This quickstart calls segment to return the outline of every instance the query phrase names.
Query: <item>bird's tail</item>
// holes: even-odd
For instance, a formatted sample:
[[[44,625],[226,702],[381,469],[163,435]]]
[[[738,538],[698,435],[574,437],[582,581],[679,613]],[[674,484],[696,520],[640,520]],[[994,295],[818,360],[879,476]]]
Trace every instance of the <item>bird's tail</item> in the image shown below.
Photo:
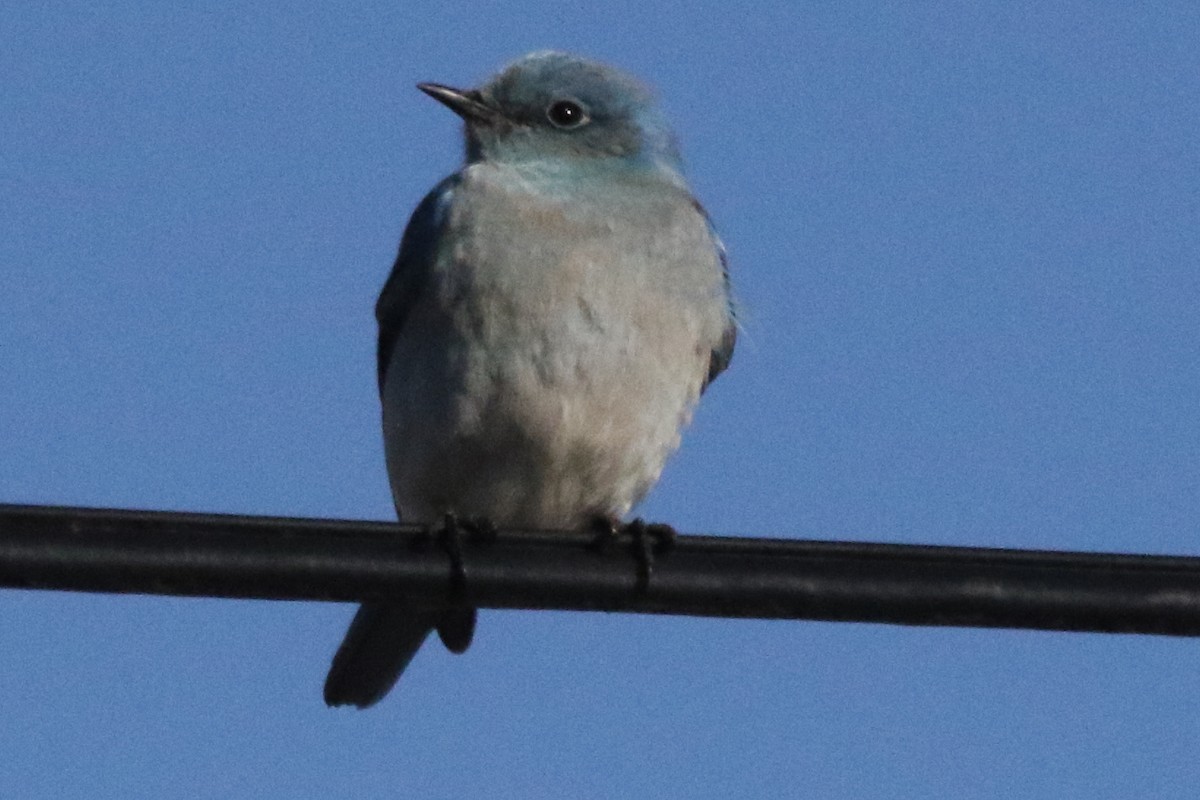
[[[419,611],[402,604],[365,603],[358,610],[333,660],[324,688],[324,700],[330,706],[353,705],[363,709],[373,705],[388,693],[438,621],[437,613]]]

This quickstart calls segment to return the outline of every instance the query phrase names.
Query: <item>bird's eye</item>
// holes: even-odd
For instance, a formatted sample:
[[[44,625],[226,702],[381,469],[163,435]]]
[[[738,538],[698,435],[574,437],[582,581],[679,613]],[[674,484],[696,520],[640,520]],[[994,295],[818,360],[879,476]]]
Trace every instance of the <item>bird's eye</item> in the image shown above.
[[[559,100],[550,105],[547,111],[547,116],[550,122],[558,127],[567,129],[577,127],[587,122],[589,118],[582,106],[571,100]]]

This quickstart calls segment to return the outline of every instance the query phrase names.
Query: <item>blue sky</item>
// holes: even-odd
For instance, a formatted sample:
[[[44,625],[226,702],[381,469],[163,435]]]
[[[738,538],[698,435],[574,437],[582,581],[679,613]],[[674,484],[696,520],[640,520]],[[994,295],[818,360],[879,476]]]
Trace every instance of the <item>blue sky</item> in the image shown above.
[[[1194,3],[872,3],[675,6],[651,1],[576,7],[565,3],[293,3],[282,13],[254,4],[29,4],[3,12],[0,52],[0,501],[378,519],[392,516],[379,438],[372,307],[411,207],[459,160],[458,121],[412,86],[421,80],[470,85],[525,51],[553,47],[609,60],[655,84],[682,140],[691,179],[729,247],[745,329],[731,370],[716,383],[643,514],[692,532],[1200,555],[1200,11]],[[427,647],[386,702],[365,714],[325,709],[319,689],[351,606],[0,591],[0,796],[30,798],[807,796],[817,798],[1193,797],[1200,780],[1200,642],[1155,638],[553,613],[484,612],[475,645],[461,658]]]

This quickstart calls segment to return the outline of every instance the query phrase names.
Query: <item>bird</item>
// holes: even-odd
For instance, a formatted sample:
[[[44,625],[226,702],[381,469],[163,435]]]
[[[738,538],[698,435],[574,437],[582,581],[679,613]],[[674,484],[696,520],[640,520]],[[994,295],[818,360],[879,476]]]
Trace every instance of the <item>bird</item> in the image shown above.
[[[387,472],[400,520],[433,526],[441,520],[480,519],[497,529],[586,529],[598,520],[619,523],[655,484],[704,390],[730,363],[738,334],[726,255],[709,217],[686,183],[677,142],[652,91],[632,75],[606,64],[559,51],[538,51],[514,60],[475,90],[423,82],[417,87],[462,118],[466,156],[460,169],[436,185],[417,206],[401,238],[399,253],[377,301],[377,371]],[[434,628],[451,651],[465,650],[475,628],[474,608],[431,608],[416,599],[363,603],[335,656],[323,690],[326,704],[371,707],[386,695]]]

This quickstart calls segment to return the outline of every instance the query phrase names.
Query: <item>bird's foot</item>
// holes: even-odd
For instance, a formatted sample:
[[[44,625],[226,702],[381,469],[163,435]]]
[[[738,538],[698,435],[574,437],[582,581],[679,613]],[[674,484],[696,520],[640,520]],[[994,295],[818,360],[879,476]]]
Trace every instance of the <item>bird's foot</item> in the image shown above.
[[[493,541],[497,535],[497,529],[491,521],[482,517],[462,518],[448,511],[439,525],[429,527],[429,537],[435,539],[448,555],[451,563],[450,590],[451,604],[442,615],[436,626],[439,637],[448,650],[457,654],[465,652],[472,641],[477,619],[477,610],[464,602],[467,580],[462,550],[463,535],[474,542]]]
[[[677,533],[671,526],[659,523],[647,523],[638,517],[624,526],[625,532],[630,534],[638,565],[637,592],[647,592],[654,569],[656,556],[668,552],[675,544]]]
[[[653,573],[656,556],[664,554],[674,546],[677,536],[676,531],[669,525],[658,523],[647,523],[639,518],[623,524],[614,517],[597,517],[591,525],[595,534],[589,547],[600,552],[605,552],[617,543],[622,533],[630,536],[633,553],[637,561],[638,570],[636,588],[638,592],[647,591]]]
[[[468,649],[472,641],[477,621],[477,609],[471,606],[462,605],[448,608],[437,622],[436,629],[439,637],[445,647],[451,652],[457,654],[462,654]]]
[[[451,563],[451,597],[457,599],[466,591],[466,575],[463,559],[462,544],[464,537],[471,542],[494,542],[498,535],[497,529],[490,519],[483,517],[462,517],[452,512],[446,512],[439,524],[426,526],[426,541],[436,541],[449,556]]]
[[[592,519],[589,527],[594,535],[589,545],[589,549],[602,553],[607,551],[617,543],[622,526],[618,517],[598,515]]]

